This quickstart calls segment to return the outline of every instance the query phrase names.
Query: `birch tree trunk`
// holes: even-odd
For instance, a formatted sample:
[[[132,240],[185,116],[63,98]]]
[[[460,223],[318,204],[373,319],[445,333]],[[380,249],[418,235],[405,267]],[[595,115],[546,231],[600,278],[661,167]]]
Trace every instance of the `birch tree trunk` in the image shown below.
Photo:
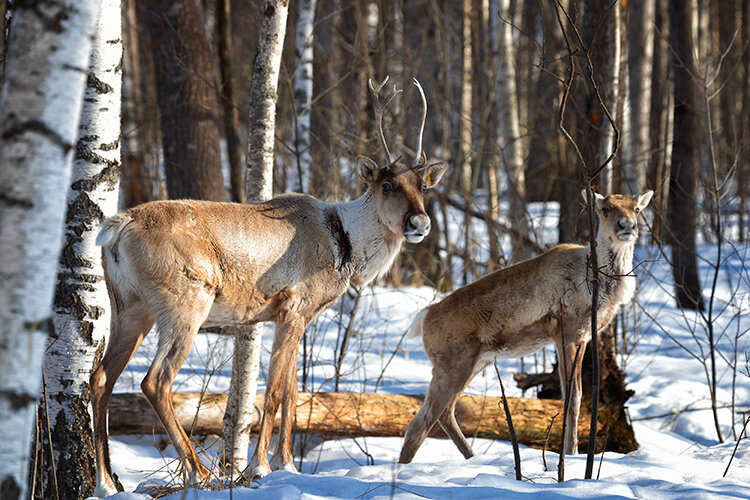
[[[650,120],[653,65],[655,0],[631,0],[628,4],[628,26],[627,30],[628,48],[628,83],[629,95],[624,118],[623,137],[621,191],[625,193],[641,193],[646,189],[647,167],[650,162]]]
[[[251,104],[248,131],[248,167],[246,175],[246,194],[248,202],[255,203],[270,199],[273,191],[273,157],[278,78],[289,6],[285,0],[266,0],[262,6],[262,24],[254,63],[251,90]],[[247,465],[249,442],[249,431],[251,426],[259,371],[260,347],[262,324],[257,324],[250,327],[239,327],[236,333],[228,402],[223,422],[222,436],[224,448],[224,460],[233,474],[240,474]]]
[[[309,193],[310,172],[312,160],[310,149],[311,145],[310,122],[311,113],[310,108],[313,90],[313,31],[315,16],[316,0],[298,0],[298,18],[296,26],[295,43],[297,64],[294,76],[294,98],[295,110],[292,134],[297,170],[297,181],[292,190],[304,193]]]
[[[461,190],[467,206],[472,205],[472,172],[471,168],[472,160],[472,50],[471,24],[472,0],[463,0],[462,9],[462,20],[463,26],[462,39],[462,66],[459,137],[460,179]],[[464,218],[464,243],[463,284],[470,282],[470,274],[472,247],[471,236],[471,215],[465,211]]]
[[[498,139],[508,177],[508,196],[510,204],[510,216],[511,227],[517,230],[519,237],[512,238],[513,253],[512,260],[518,262],[530,256],[525,243],[528,238],[528,224],[526,218],[525,195],[525,179],[523,151],[523,143],[520,132],[518,91],[517,93],[514,46],[510,22],[510,0],[499,0],[498,11],[501,19],[495,25],[499,64],[497,72],[498,120]]]
[[[614,4],[608,0],[585,0],[582,18],[583,25],[581,31],[584,45],[583,50],[588,50],[593,68],[593,78],[599,90],[603,102],[614,119],[616,111],[619,59],[619,3]],[[613,137],[613,129],[591,85],[588,64],[582,62],[584,77],[578,84],[580,89],[579,99],[582,104],[584,116],[579,118],[579,123],[577,141],[590,175],[597,170],[612,151]],[[612,191],[613,170],[611,162],[600,174],[598,191],[606,195]]]
[[[597,38],[601,37],[601,42],[591,42],[600,46],[598,62],[595,66],[595,70],[601,72],[601,76],[597,79],[600,84],[599,89],[604,103],[616,124],[618,120],[617,113],[620,94],[621,20],[621,8],[619,2],[612,3],[605,1],[606,6],[612,5],[609,12],[602,12],[603,18],[597,29]],[[599,168],[612,153],[615,139],[615,131],[613,125],[607,118],[603,110],[599,110],[600,134],[596,162],[591,166],[594,170]],[[610,194],[614,192],[614,159],[602,170],[599,185],[599,191],[603,194]]]
[[[21,3],[14,8],[13,30],[9,39],[2,92],[0,96],[0,240],[0,382],[0,421],[5,429],[11,429],[0,442],[0,498],[11,500],[26,498],[27,472],[35,406],[39,388],[42,349],[51,329],[51,306],[65,214],[65,196],[70,175],[70,164],[75,143],[90,49],[99,3],[92,0]]]
[[[91,55],[79,129],[79,135],[68,198],[63,249],[60,257],[53,309],[53,332],[48,341],[44,359],[45,391],[40,400],[38,413],[42,428],[48,425],[48,431],[36,436],[38,452],[45,459],[35,464],[36,488],[46,492],[58,491],[61,499],[83,499],[93,494],[95,482],[95,467],[88,384],[91,372],[102,356],[109,327],[109,303],[100,260],[101,251],[94,243],[102,220],[117,211],[120,164],[120,117],[121,59],[122,54],[120,0],[103,0]],[[54,451],[54,456],[49,456],[50,449]]]

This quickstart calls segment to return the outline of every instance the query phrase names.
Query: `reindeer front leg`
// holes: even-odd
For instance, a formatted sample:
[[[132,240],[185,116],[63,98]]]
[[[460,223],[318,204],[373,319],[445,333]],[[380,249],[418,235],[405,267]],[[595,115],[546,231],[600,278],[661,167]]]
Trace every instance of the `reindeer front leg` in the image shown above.
[[[296,412],[297,398],[298,393],[297,362],[300,341],[305,330],[305,322],[302,318],[298,318],[286,326],[290,338],[296,339],[289,348],[289,362],[282,401],[281,418],[277,446],[270,464],[272,470],[284,470],[292,472],[297,472],[291,451],[291,439],[292,429]]]
[[[262,417],[255,451],[248,466],[250,472],[247,476],[251,481],[266,476],[272,469],[268,459],[268,454],[275,416],[283,397],[282,419],[277,449],[273,461],[274,469],[295,470],[289,446],[293,413],[297,398],[296,373],[296,363],[300,340],[304,332],[305,322],[301,317],[288,312],[277,322],[269,367],[269,372]],[[289,399],[293,397],[293,404]]]
[[[567,406],[566,419],[565,446],[564,451],[565,455],[576,455],[578,447],[578,423],[582,394],[582,387],[581,374],[582,362],[587,341],[575,340],[567,341],[563,344],[561,339],[556,339],[556,347],[558,355],[558,368],[561,381],[561,390],[563,397],[563,405]],[[573,339],[577,338],[573,332],[569,332],[569,336]],[[569,394],[567,389],[569,386]]]

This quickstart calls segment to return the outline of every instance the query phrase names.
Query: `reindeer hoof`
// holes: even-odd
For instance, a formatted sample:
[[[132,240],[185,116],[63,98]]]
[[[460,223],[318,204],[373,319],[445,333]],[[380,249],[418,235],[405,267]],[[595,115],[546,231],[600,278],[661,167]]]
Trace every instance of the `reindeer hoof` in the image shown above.
[[[291,460],[286,462],[281,459],[279,460],[274,460],[275,456],[271,461],[271,466],[272,470],[281,470],[294,473],[298,473],[297,469]]]
[[[246,476],[249,481],[252,482],[262,478],[270,474],[271,470],[268,465],[257,465],[251,468],[249,474]]]
[[[102,498],[117,494],[118,491],[114,485],[108,484],[104,481],[97,477],[96,485],[93,496],[98,498]]]

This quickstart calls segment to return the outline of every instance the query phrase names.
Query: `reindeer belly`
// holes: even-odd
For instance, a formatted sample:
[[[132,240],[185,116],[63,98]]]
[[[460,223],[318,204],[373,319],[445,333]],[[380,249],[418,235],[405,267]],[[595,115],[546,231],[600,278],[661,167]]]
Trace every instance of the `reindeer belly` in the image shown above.
[[[493,338],[492,342],[486,343],[476,365],[489,363],[497,359],[515,359],[533,353],[551,343],[557,322],[550,315],[545,317],[526,327],[512,331],[501,331]]]

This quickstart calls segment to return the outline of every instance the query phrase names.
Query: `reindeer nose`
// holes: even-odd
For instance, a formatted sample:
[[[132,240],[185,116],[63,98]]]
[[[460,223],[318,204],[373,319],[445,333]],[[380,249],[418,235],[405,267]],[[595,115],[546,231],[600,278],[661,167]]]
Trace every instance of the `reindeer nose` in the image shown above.
[[[621,217],[617,222],[617,227],[618,231],[626,230],[630,230],[634,229],[635,225],[635,220],[634,222],[631,218],[625,217]]]
[[[424,236],[428,234],[431,228],[431,222],[429,217],[425,214],[420,214],[411,216],[407,220],[406,225],[406,229],[405,233],[410,234],[418,234]]]

